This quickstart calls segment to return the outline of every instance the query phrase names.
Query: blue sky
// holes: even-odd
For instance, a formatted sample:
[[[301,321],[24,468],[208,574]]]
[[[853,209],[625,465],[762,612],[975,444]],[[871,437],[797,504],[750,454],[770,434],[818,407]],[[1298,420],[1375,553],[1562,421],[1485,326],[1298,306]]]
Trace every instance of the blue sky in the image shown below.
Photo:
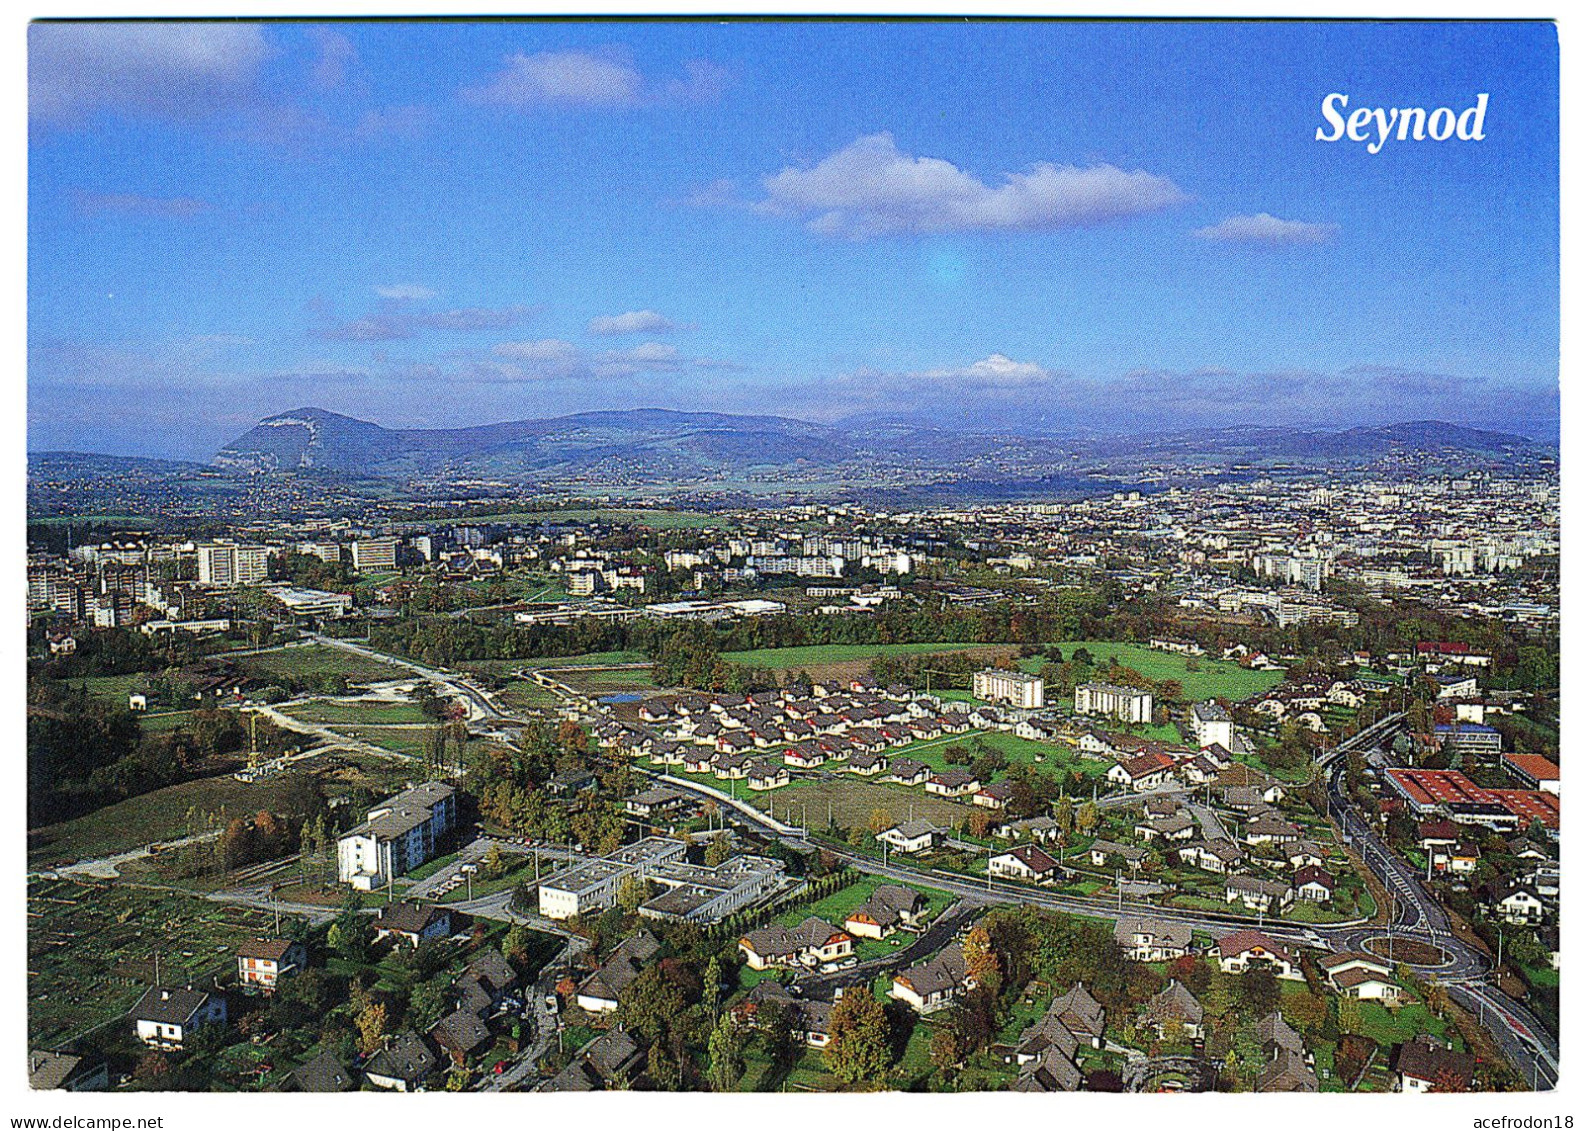
[[[1280,423],[1333,427],[1432,418],[1552,435],[1558,414],[1557,46],[1549,24],[1057,23],[389,23],[34,24],[30,30],[29,447],[202,458],[264,415],[311,404],[397,427],[452,426],[623,406],[771,412],[822,420],[895,415],[957,427],[1072,432]],[[1356,107],[1466,108],[1488,93],[1483,141],[1318,142],[1320,103],[1339,91]]]

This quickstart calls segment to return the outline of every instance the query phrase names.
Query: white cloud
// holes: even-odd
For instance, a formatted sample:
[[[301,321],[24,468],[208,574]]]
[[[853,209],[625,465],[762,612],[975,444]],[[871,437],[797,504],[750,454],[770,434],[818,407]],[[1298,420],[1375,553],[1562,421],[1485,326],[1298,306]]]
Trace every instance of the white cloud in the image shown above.
[[[438,297],[437,292],[429,287],[417,284],[397,284],[374,287],[375,293],[381,297],[397,301],[417,301],[430,300]]]
[[[665,333],[677,328],[676,324],[664,316],[652,310],[632,311],[613,316],[597,316],[588,323],[588,334],[610,336],[643,333]]]
[[[635,105],[643,83],[642,76],[630,63],[581,51],[571,50],[530,55],[519,53],[508,58],[505,69],[485,86],[468,93],[479,101],[515,106],[552,105],[613,108]]]
[[[1196,229],[1194,235],[1200,238],[1219,242],[1255,244],[1268,246],[1311,245],[1327,242],[1335,236],[1339,229],[1336,224],[1307,222],[1281,219],[1267,213],[1262,212],[1254,215],[1237,215],[1228,217],[1216,224]]]
[[[558,339],[544,339],[535,341],[505,342],[496,345],[493,352],[498,356],[518,361],[563,363],[575,361],[581,352],[571,343]]]
[[[1043,383],[1053,378],[1054,374],[1037,363],[1016,361],[1002,354],[996,353],[967,366],[953,369],[935,369],[916,374],[918,378],[935,381],[956,382],[975,387],[998,387],[1023,386]]]
[[[713,208],[742,207],[746,204],[738,197],[736,183],[731,178],[718,178],[689,192],[682,200],[683,204],[690,207]]]
[[[806,216],[810,229],[821,234],[861,238],[898,233],[1047,230],[1086,226],[1154,212],[1181,202],[1186,197],[1170,179],[1142,171],[1128,172],[1106,164],[1082,168],[1041,162],[1025,173],[1005,173],[1002,184],[994,188],[942,158],[914,157],[899,150],[889,132],[862,137],[808,169],[788,168],[765,179],[767,197],[760,207],[767,212]]]
[[[647,342],[628,349],[589,352],[559,338],[534,341],[503,342],[494,347],[493,354],[504,361],[488,363],[478,371],[490,380],[606,380],[650,374],[677,373],[690,369],[710,369],[730,367],[728,363],[684,356],[672,345],[659,342]]]
[[[712,101],[719,97],[729,77],[724,69],[703,59],[684,62],[685,75],[658,81],[646,77],[621,48],[596,51],[570,50],[508,55],[503,69],[481,86],[465,89],[461,95],[471,101],[519,108],[552,107],[579,109],[628,109],[646,105]]]
[[[100,110],[175,118],[193,118],[249,104],[258,96],[255,86],[260,68],[272,51],[259,24],[240,23],[121,22],[39,23],[29,26],[29,112],[36,121],[71,122]]]

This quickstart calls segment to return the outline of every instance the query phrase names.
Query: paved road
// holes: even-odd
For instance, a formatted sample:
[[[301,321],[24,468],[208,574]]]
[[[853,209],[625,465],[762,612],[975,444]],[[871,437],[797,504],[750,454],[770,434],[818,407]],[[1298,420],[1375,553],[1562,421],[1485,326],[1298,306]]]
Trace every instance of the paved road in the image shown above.
[[[1186,801],[1186,807],[1200,826],[1202,837],[1206,840],[1229,839],[1219,816],[1210,806],[1198,802]]]
[[[29,878],[50,879],[77,877],[96,879],[112,879],[119,876],[119,867],[124,864],[150,857],[157,851],[163,851],[218,838],[221,831],[216,830],[168,841],[159,842],[105,857],[78,861],[70,864],[29,874]]]
[[[547,1007],[547,1001],[554,987],[556,971],[574,961],[589,945],[587,941],[577,936],[566,935],[563,947],[542,967],[534,985],[529,987],[524,1019],[531,1025],[532,1041],[512,1062],[502,1074],[486,1076],[473,1090],[484,1092],[521,1091],[523,1084],[534,1085],[540,1082],[537,1065],[556,1038],[560,1021],[558,1014]]]
[[[481,720],[515,720],[515,716],[497,706],[489,695],[460,675],[420,664],[347,640],[312,633],[311,638],[315,643],[349,652],[389,665],[405,668],[441,686],[454,697],[460,699],[468,708],[470,721]]]

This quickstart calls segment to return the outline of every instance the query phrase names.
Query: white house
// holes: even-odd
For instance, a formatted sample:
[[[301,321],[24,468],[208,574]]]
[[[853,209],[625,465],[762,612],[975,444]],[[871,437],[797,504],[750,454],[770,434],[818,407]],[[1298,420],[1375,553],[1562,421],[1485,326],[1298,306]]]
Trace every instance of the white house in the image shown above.
[[[184,987],[154,986],[147,990],[132,1011],[136,1035],[144,1044],[163,1049],[180,1049],[189,1037],[206,1025],[226,1023],[228,1007],[222,994],[206,992],[189,985]]]
[[[926,819],[918,819],[897,825],[878,834],[877,839],[889,845],[892,851],[908,854],[924,851],[934,847],[937,837],[944,836],[945,831]]]
[[[1055,882],[1061,875],[1061,870],[1056,861],[1041,849],[1032,845],[1019,845],[1005,852],[991,856],[987,865],[990,876],[1042,883]]]

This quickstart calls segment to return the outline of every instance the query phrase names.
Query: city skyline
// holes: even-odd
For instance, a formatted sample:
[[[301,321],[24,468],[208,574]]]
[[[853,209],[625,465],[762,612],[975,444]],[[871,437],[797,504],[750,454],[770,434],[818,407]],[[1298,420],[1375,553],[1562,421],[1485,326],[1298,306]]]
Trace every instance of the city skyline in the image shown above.
[[[30,33],[30,447],[203,459],[262,417],[308,404],[398,428],[443,428],[627,406],[774,414],[821,421],[880,415],[983,431],[1106,432],[1253,423],[1335,428],[1429,418],[1553,438],[1557,424],[1556,31],[1543,24],[837,24],[283,22],[262,24],[35,24]],[[1489,94],[1484,141],[1365,146],[1317,144],[1322,98],[1340,90],[1362,105],[1464,107]]]

